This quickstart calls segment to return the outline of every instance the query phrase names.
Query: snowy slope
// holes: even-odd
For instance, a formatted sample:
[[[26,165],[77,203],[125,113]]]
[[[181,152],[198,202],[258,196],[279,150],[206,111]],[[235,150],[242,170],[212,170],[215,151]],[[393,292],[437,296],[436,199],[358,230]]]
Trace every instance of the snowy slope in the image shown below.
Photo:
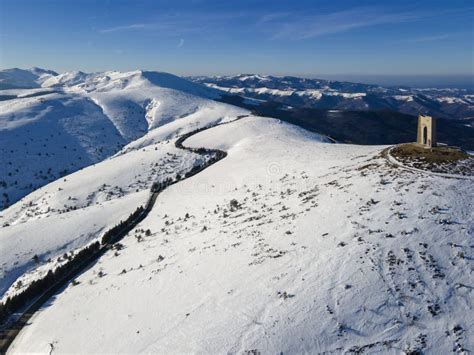
[[[137,230],[123,240],[124,249],[106,254],[97,264],[77,278],[79,285],[68,287],[35,315],[10,348],[11,352],[49,352],[52,346],[56,352],[109,353],[234,353],[251,352],[274,353],[362,352],[375,353],[399,353],[419,350],[428,353],[460,352],[473,349],[472,275],[473,187],[471,181],[443,178],[392,166],[381,155],[382,147],[327,144],[324,138],[269,118],[250,117],[202,132],[185,141],[185,145],[212,147],[229,150],[226,158],[197,175],[170,187],[161,194],[155,207],[138,229],[151,229],[150,237]]]
[[[35,191],[0,213],[0,221],[3,226],[0,235],[0,299],[19,276],[28,271],[35,271],[37,267],[46,263],[49,258],[53,259],[49,268],[54,266],[55,258],[84,246],[91,241],[100,238],[103,232],[125,218],[147,200],[152,183],[187,171],[195,164],[202,160],[201,156],[187,153],[174,147],[174,140],[168,140],[179,133],[187,132],[203,126],[233,119],[247,111],[213,101],[209,101],[191,115],[152,130],[140,139],[126,146],[112,157],[59,179]],[[32,259],[35,254],[40,258],[40,265],[36,265]],[[19,166],[27,165],[24,159]],[[72,157],[65,154],[66,161]],[[16,292],[16,287],[9,292]],[[92,132],[98,130],[91,128]]]
[[[71,172],[101,160],[111,155],[126,144],[126,140],[122,137],[108,117],[104,115],[94,102],[87,97],[58,93],[54,93],[45,95],[4,101],[0,102],[0,163],[4,168],[0,173],[0,180],[2,184],[0,191],[3,195],[0,207],[6,207],[25,195],[50,181],[57,179]]]
[[[228,106],[213,102],[217,94],[213,90],[167,73],[135,71],[123,73],[119,72],[91,73],[71,72],[60,74],[38,69],[28,71],[13,69],[0,71],[0,78],[12,79],[12,87],[43,87],[32,89],[16,89],[0,90],[0,165],[6,167],[0,171],[0,209],[7,207],[34,190],[69,173],[98,162],[114,154],[127,144],[143,136],[149,131],[202,110],[228,110]]]
[[[201,86],[167,73],[157,73],[136,71],[128,73],[113,72],[105,73],[85,82],[80,87],[87,91],[96,104],[101,107],[106,115],[110,117],[121,134],[130,141],[137,139],[149,130],[159,127],[176,119],[184,117],[210,104],[209,99],[217,97],[214,92]]]
[[[58,74],[55,72],[50,70],[46,70],[39,68],[34,68],[26,70],[15,68],[10,69],[0,70],[0,90],[6,89],[23,88],[36,88],[41,86],[43,82],[48,80],[51,76],[55,76]]]

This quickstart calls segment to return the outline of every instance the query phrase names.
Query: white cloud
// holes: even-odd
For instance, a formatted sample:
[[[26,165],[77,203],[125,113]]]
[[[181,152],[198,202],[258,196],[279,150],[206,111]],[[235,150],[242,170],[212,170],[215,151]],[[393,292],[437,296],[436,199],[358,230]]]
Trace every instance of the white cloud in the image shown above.
[[[430,18],[437,18],[441,20],[445,17],[455,15],[468,16],[472,14],[472,8],[437,11],[428,9],[420,10],[380,7],[358,7],[346,10],[326,13],[320,12],[316,14],[314,10],[306,12],[262,12],[258,13],[245,11],[222,13],[218,12],[212,13],[185,13],[179,12],[158,15],[153,22],[145,22],[128,24],[101,29],[97,32],[104,34],[111,34],[116,32],[135,31],[149,31],[160,35],[181,38],[191,34],[204,35],[226,34],[230,30],[260,32],[275,39],[289,39],[297,40],[313,38],[336,33],[346,32],[357,29],[382,25],[388,25],[419,21]],[[177,44],[180,48],[184,43],[184,39],[182,44]]]
[[[447,34],[442,34],[427,36],[418,37],[403,39],[399,41],[396,42],[398,43],[420,43],[425,42],[438,41],[452,38],[461,36],[465,34],[466,33],[445,33]]]
[[[107,33],[112,33],[116,32],[132,30],[143,29],[147,28],[149,25],[142,23],[136,23],[138,24],[133,24],[108,28],[103,29],[98,31],[100,33],[106,34]]]
[[[267,30],[274,39],[307,39],[337,33],[347,32],[355,29],[380,25],[387,25],[411,22],[423,19],[445,16],[449,13],[461,13],[467,9],[456,9],[442,12],[405,10],[403,11],[379,7],[359,7],[353,9],[329,13],[314,14],[296,13],[283,13],[267,14],[261,17],[257,24],[262,28]]]
[[[244,13],[238,13],[177,13],[163,14],[159,16],[152,22],[135,23],[100,29],[97,33],[106,34],[111,34],[116,32],[137,31],[150,31],[165,35],[177,36],[189,33],[210,33],[226,29],[231,21],[239,21],[244,17]]]

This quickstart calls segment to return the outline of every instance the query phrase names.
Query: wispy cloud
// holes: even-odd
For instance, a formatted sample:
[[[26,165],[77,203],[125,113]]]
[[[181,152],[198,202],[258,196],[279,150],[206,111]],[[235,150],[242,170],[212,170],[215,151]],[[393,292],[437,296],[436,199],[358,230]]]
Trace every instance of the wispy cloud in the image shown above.
[[[404,39],[395,42],[398,43],[418,43],[427,42],[438,41],[455,38],[467,34],[467,33],[462,32],[464,33],[457,32],[459,33],[450,33],[434,35],[417,37]]]
[[[182,38],[190,34],[205,35],[213,35],[228,34],[233,31],[244,31],[263,34],[274,39],[302,40],[369,27],[420,21],[425,19],[456,15],[463,16],[472,15],[472,8],[460,9],[438,12],[431,10],[395,9],[382,6],[375,7],[358,7],[346,10],[326,13],[313,11],[303,12],[256,12],[242,11],[238,12],[192,13],[168,13],[159,15],[149,22],[140,22],[120,25],[99,29],[98,33],[106,35],[121,32],[148,32],[178,38]]]
[[[179,48],[183,47],[184,43],[184,39],[182,37],[179,41],[178,45],[176,46]]]
[[[142,29],[146,29],[149,25],[142,23],[138,23],[134,24],[120,26],[112,27],[99,30],[98,32],[104,34],[109,33],[120,32],[125,31]]]
[[[332,34],[346,32],[361,28],[383,25],[397,24],[416,21],[426,18],[436,17],[446,13],[440,13],[425,11],[396,10],[379,7],[360,7],[347,10],[322,14],[284,13],[267,14],[261,17],[258,23],[259,27],[266,28],[271,34],[272,38],[279,39],[307,39]]]
[[[171,35],[178,36],[189,33],[207,33],[212,31],[216,31],[220,29],[224,30],[231,22],[242,18],[245,14],[241,13],[174,13],[170,14],[165,14],[161,15],[150,22],[136,23],[122,25],[105,28],[96,31],[101,34],[112,34],[118,32],[143,31],[150,32],[154,32],[165,35]]]

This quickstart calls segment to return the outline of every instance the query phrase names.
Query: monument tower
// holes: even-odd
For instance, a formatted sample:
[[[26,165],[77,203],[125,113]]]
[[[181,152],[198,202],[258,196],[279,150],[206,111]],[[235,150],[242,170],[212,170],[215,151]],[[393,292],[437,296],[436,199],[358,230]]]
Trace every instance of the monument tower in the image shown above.
[[[436,147],[437,142],[436,135],[436,121],[432,116],[418,115],[418,124],[417,143],[425,147],[429,148]]]

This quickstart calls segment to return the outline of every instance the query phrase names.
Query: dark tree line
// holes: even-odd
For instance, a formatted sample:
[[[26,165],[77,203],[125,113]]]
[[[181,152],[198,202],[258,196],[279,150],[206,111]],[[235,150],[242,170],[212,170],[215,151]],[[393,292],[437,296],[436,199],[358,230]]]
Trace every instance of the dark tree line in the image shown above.
[[[152,184],[151,191],[153,193],[158,193],[164,190],[166,187],[171,185],[175,183],[180,180],[181,180],[181,176],[179,175],[177,175],[176,180],[172,180],[171,178],[167,178],[160,182],[156,182]]]
[[[139,222],[145,217],[143,206],[139,206],[128,218],[110,229],[104,234],[100,244],[98,241],[81,250],[75,256],[69,256],[67,262],[54,270],[49,270],[47,274],[42,278],[34,281],[29,284],[25,290],[10,297],[3,303],[0,303],[0,324],[5,323],[11,314],[18,311],[27,305],[36,298],[40,296],[54,286],[61,282],[66,278],[69,278],[73,272],[77,272],[83,266],[95,258],[99,256],[101,250],[104,250],[103,246],[117,242],[122,238]],[[34,259],[39,258],[35,255]]]
[[[140,206],[124,221],[120,221],[119,224],[113,227],[106,232],[104,234],[102,238],[101,243],[103,245],[115,243],[125,236],[138,222],[144,218],[144,206]]]
[[[100,242],[96,242],[81,250],[75,255],[71,257],[68,262],[60,266],[54,270],[49,270],[48,272],[43,278],[35,280],[29,284],[27,288],[21,292],[16,294],[12,297],[8,297],[4,303],[0,303],[0,324],[3,324],[8,318],[12,314],[28,304],[28,303],[42,294],[66,277],[70,276],[71,273],[76,271],[85,263],[94,257],[100,250]]]

